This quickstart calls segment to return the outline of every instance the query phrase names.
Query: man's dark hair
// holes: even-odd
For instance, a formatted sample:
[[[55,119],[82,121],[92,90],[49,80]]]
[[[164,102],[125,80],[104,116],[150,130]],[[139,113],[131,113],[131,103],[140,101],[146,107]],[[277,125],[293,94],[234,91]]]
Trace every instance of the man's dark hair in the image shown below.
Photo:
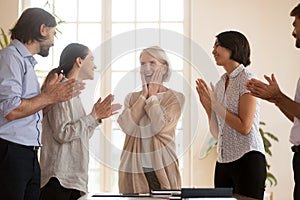
[[[230,50],[231,52],[231,59],[239,63],[244,65],[245,67],[249,65],[251,63],[250,60],[250,46],[247,39],[244,35],[239,32],[235,31],[228,31],[220,33],[216,37],[220,45],[221,46]]]
[[[300,18],[300,3],[291,11],[290,16],[296,17]]]
[[[41,41],[46,38],[42,36],[40,32],[40,28],[43,23],[47,27],[56,27],[57,24],[55,18],[51,14],[44,10],[40,8],[27,8],[22,14],[18,20],[15,26],[10,30],[11,34],[11,39],[17,39],[23,43],[26,44],[35,40],[37,41]]]

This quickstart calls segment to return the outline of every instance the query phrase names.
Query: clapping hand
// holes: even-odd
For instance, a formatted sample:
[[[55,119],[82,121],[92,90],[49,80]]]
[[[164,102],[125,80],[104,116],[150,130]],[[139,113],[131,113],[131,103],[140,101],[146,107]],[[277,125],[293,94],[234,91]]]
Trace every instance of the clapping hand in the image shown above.
[[[47,96],[47,100],[49,100],[50,104],[60,102],[71,100],[70,99],[75,96],[78,96],[85,87],[85,83],[81,81],[76,80],[72,79],[65,81],[62,82],[63,76],[62,74],[58,75],[56,72],[46,86],[44,91],[43,91]]]
[[[271,77],[264,75],[264,77],[268,82],[270,84],[267,84],[259,80],[253,78],[246,83],[246,87],[250,92],[250,94],[254,96],[271,102],[275,102],[276,98],[281,95],[281,92],[277,82],[275,78],[274,74],[272,74]]]
[[[110,94],[102,101],[101,96],[98,100],[94,105],[91,115],[97,120],[99,120],[107,118],[113,115],[119,113],[117,112],[122,106],[119,104],[112,104],[112,103],[114,100],[114,96],[111,94]]]
[[[196,89],[199,96],[199,99],[204,108],[207,112],[210,112],[213,107],[216,103],[216,98],[214,86],[211,83],[211,89],[209,89],[205,81],[204,80],[199,78],[199,79],[196,80]]]

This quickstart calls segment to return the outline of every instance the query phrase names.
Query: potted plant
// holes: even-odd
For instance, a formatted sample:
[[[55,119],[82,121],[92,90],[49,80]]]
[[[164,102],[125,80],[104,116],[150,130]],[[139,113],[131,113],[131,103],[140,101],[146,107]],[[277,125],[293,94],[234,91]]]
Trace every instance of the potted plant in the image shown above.
[[[264,131],[262,127],[266,125],[265,122],[260,121],[260,126],[259,131],[263,139],[263,140],[265,151],[268,156],[272,156],[272,154],[271,149],[270,149],[272,145],[271,140],[276,141],[278,142],[278,138],[276,136],[269,132]],[[266,181],[268,182],[270,187],[272,186],[276,186],[277,184],[277,180],[275,176],[271,173],[270,169],[270,165],[267,161],[267,177]]]
[[[9,45],[10,41],[10,39],[8,39],[8,37],[6,33],[4,32],[3,28],[0,28],[0,33],[1,31],[0,36],[1,34],[0,41],[0,49],[1,49]]]

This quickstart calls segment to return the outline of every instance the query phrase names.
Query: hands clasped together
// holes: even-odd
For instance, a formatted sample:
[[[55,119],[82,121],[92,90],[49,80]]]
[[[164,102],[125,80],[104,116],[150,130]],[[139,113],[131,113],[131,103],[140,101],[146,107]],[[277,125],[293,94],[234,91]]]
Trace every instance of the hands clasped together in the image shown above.
[[[198,78],[196,81],[196,89],[199,96],[200,101],[206,111],[209,115],[210,117],[211,111],[211,110],[215,110],[217,103],[215,91],[215,89],[212,83],[209,85],[211,85],[211,89],[207,86],[206,82],[202,79]]]
[[[159,68],[153,72],[153,74],[150,78],[146,76],[145,70],[143,69],[140,70],[141,78],[143,86],[142,89],[142,94],[146,99],[151,96],[154,95],[156,95],[159,91],[161,86],[162,86],[164,72],[163,74],[163,68]]]

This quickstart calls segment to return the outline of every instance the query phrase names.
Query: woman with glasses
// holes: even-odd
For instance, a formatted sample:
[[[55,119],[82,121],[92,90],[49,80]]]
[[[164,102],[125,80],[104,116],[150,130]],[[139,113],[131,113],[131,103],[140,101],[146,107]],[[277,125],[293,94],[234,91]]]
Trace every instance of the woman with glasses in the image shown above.
[[[140,55],[140,61],[141,65],[140,72],[142,83],[142,90],[138,92],[133,92],[127,95],[124,105],[124,109],[118,118],[118,122],[122,130],[126,135],[119,168],[119,189],[120,193],[148,193],[152,190],[177,190],[181,188],[181,180],[175,146],[175,132],[177,124],[182,112],[184,103],[184,97],[182,93],[173,90],[164,86],[162,82],[167,82],[170,78],[171,73],[170,62],[164,50],[157,46],[153,46],[143,50]]]

